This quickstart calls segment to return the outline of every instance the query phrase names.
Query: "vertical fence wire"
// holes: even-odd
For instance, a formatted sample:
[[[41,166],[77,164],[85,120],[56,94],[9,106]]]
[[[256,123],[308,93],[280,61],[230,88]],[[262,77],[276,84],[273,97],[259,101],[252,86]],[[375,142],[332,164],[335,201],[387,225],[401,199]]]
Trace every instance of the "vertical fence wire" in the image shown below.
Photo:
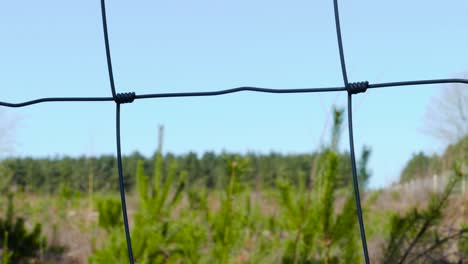
[[[112,65],[109,42],[108,37],[108,31],[106,15],[105,4],[105,0],[101,0],[101,10],[103,29],[104,39],[106,54],[107,63],[110,85],[112,96],[115,102],[116,106],[116,138],[117,158],[120,194],[122,211],[124,227],[127,247],[128,256],[130,264],[134,264],[133,250],[132,249],[131,238],[128,220],[127,209],[125,195],[125,189],[124,184],[122,163],[121,150],[120,120],[120,111],[121,101],[119,101],[116,92],[113,74]]]
[[[356,210],[358,219],[360,233],[363,252],[365,263],[368,264],[370,263],[368,251],[367,242],[363,217],[361,206],[361,201],[359,189],[359,185],[357,175],[355,154],[354,143],[352,117],[352,95],[350,92],[348,95],[348,127],[349,135],[350,153],[352,169],[352,173],[354,194],[356,206]]]
[[[121,104],[130,103],[137,99],[162,98],[189,97],[216,96],[247,91],[254,92],[279,94],[308,93],[337,92],[346,91],[348,96],[347,107],[348,105],[348,125],[351,163],[354,193],[356,205],[356,211],[358,220],[365,263],[370,264],[362,212],[360,194],[356,166],[352,118],[352,95],[364,92],[368,89],[390,87],[434,84],[455,83],[468,84],[468,79],[436,79],[392,82],[370,84],[366,82],[349,83],[347,73],[343,48],[339,15],[338,4],[337,0],[334,0],[334,13],[341,68],[344,86],[338,87],[298,88],[288,88],[276,89],[245,86],[222,90],[197,92],[165,93],[146,94],[138,95],[132,92],[128,93],[117,93],[115,87],[109,43],[105,4],[105,0],[101,0],[101,10],[104,40],[111,93],[112,97],[48,97],[35,99],[18,103],[4,102],[0,100],[0,106],[16,108],[28,106],[41,103],[52,102],[102,102],[113,101],[116,106],[116,139],[118,172],[124,229],[126,238],[128,255],[130,264],[134,264],[134,260],[129,227],[125,194],[122,164],[120,122],[120,110]]]
[[[128,221],[127,210],[125,195],[124,183],[123,176],[122,159],[121,155],[120,124],[120,103],[116,103],[116,134],[117,156],[118,169],[119,183],[120,195],[122,208],[123,220],[125,232],[127,247],[129,262],[132,264],[134,264],[133,250],[132,249],[131,238]]]
[[[116,93],[114,80],[113,73],[111,57],[110,51],[110,47],[108,38],[108,34],[107,19],[105,5],[105,0],[101,0],[101,13],[103,29],[104,40],[106,53],[106,56],[108,71],[109,78],[111,91],[112,93],[112,97],[114,98],[116,97]]]
[[[361,241],[365,263],[368,264],[370,263],[368,251],[366,235],[361,206],[361,201],[359,188],[359,184],[357,175],[355,155],[354,142],[353,132],[352,115],[352,98],[353,92],[348,89],[347,103],[348,109],[347,108],[348,116],[348,127],[349,137],[350,153],[352,173],[353,184],[354,194],[356,206],[356,210],[359,226]],[[340,25],[338,3],[337,0],[334,0],[334,8],[335,22],[339,52],[340,57],[340,61],[344,85],[347,88],[349,88],[348,78],[347,73],[344,54],[342,40],[341,27]]]

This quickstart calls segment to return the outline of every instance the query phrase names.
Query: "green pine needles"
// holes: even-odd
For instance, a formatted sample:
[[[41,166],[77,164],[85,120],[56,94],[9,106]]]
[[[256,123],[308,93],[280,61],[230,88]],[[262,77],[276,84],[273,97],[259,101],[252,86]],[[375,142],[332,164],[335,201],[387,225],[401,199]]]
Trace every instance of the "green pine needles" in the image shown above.
[[[310,179],[307,188],[305,176],[300,179],[298,187],[294,187],[288,180],[282,179],[277,182],[280,192],[280,200],[288,229],[295,235],[287,241],[286,249],[282,259],[283,263],[338,263],[360,263],[357,244],[355,206],[351,188],[339,189],[337,185],[337,170],[339,159],[336,150],[338,145],[342,122],[343,110],[334,110],[334,125],[332,131],[332,138],[330,147],[324,151],[318,162],[319,166],[315,170],[316,177]],[[342,207],[339,211],[337,195],[339,191],[345,199]]]
[[[138,263],[262,263],[270,262],[297,263],[359,263],[354,201],[350,187],[343,188],[337,181],[339,170],[340,157],[337,151],[343,115],[343,110],[335,110],[331,144],[318,157],[318,165],[314,170],[315,177],[309,177],[304,173],[299,173],[300,177],[296,180],[289,179],[287,175],[280,175],[274,184],[277,189],[250,191],[251,186],[243,182],[251,171],[249,159],[234,155],[225,157],[225,178],[218,182],[220,188],[209,191],[201,184],[196,184],[196,180],[189,188],[185,188],[190,171],[180,171],[175,160],[166,163],[159,152],[155,157],[152,178],[146,174],[148,167],[143,161],[138,162],[136,172],[136,188],[138,200],[138,209],[129,211],[132,222],[131,230],[135,259]],[[116,216],[120,209],[115,200],[98,201],[99,219],[100,226],[107,230],[110,241],[89,258],[90,263],[122,263],[126,261],[125,243],[120,217]],[[366,158],[361,164],[362,170],[366,171],[368,152]]]
[[[445,187],[442,193],[438,194],[436,193],[432,194],[431,199],[427,207],[420,209],[414,208],[407,213],[403,215],[394,214],[391,220],[391,227],[390,236],[387,243],[382,260],[384,264],[396,263],[400,264],[407,263],[452,263],[444,257],[441,251],[445,249],[449,244],[455,240],[459,240],[458,250],[460,251],[460,262],[456,261],[454,263],[463,263],[463,259],[468,260],[468,252],[463,244],[468,234],[468,230],[465,226],[458,230],[453,230],[449,233],[441,231],[438,227],[443,217],[444,210],[447,206],[451,195],[455,187],[466,175],[463,174],[461,166],[456,166],[450,180]]]
[[[290,175],[291,169],[278,170],[272,182],[267,185],[251,184],[253,179],[258,180],[251,156],[223,155],[224,169],[219,177],[208,178],[195,176],[201,171],[208,174],[214,172],[208,167],[198,167],[194,153],[189,170],[173,157],[156,154],[152,165],[141,159],[136,165],[135,182],[135,193],[128,196],[130,226],[134,255],[136,263],[218,263],[222,264],[255,263],[316,264],[361,263],[362,259],[352,185],[342,180],[351,177],[350,171],[345,168],[349,165],[349,158],[338,151],[343,121],[343,109],[333,109],[334,124],[331,130],[329,143],[309,161],[313,166],[308,175],[302,168]],[[369,205],[375,204],[382,192],[374,192],[370,195],[363,195],[364,215],[372,227],[369,237],[382,239],[383,256],[373,256],[373,261],[380,263],[416,263],[427,255],[427,250],[443,248],[448,237],[436,230],[456,180],[452,181],[442,195],[435,195],[427,208],[411,211],[404,215],[369,211]],[[88,258],[90,263],[127,263],[127,253],[121,217],[121,209],[118,199],[109,198],[100,200],[96,203],[99,214],[99,225],[107,235],[106,242]],[[371,174],[368,169],[370,149],[364,148],[357,162],[359,180],[363,190]],[[460,242],[458,248],[466,248],[467,243]],[[463,231],[458,237],[465,238],[467,233]]]
[[[24,218],[19,217],[15,217],[14,212],[13,194],[8,192],[8,205],[5,219],[0,219],[0,247],[2,250],[2,264],[11,263],[28,263],[29,260],[33,259],[39,255],[41,249],[46,248],[46,239],[42,236],[40,224],[36,224],[30,232],[27,228]]]

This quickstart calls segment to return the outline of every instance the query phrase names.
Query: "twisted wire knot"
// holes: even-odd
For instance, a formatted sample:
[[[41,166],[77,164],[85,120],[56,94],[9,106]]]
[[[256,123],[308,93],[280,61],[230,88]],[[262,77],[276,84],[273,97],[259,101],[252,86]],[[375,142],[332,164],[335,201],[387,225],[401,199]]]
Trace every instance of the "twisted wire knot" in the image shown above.
[[[126,93],[117,93],[114,98],[114,101],[119,104],[132,103],[134,100],[136,96],[135,92],[128,92]]]
[[[367,88],[368,90],[369,82],[367,81],[363,81],[365,82],[360,82],[348,83],[347,87],[348,93],[354,94],[366,92]]]

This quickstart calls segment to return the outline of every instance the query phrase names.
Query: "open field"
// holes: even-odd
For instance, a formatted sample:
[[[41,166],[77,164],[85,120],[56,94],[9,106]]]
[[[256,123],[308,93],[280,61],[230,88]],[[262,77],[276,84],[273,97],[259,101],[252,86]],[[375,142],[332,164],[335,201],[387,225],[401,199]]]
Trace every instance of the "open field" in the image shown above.
[[[14,198],[15,210],[15,215],[25,217],[27,225],[30,229],[34,223],[41,223],[49,246],[64,247],[63,251],[45,254],[40,254],[38,258],[49,262],[72,263],[86,263],[90,255],[96,250],[104,246],[110,238],[109,232],[99,226],[99,213],[96,207],[96,201],[108,198],[118,199],[118,194],[95,194],[93,198],[84,196],[80,197],[61,198],[54,196],[38,195],[23,193],[16,193]],[[230,254],[233,263],[252,263],[251,256],[258,254],[258,245],[271,244],[271,251],[266,256],[262,256],[263,261],[281,262],[281,257],[287,247],[285,242],[294,238],[295,230],[281,222],[286,219],[282,214],[287,213],[281,205],[277,196],[278,190],[264,190],[260,191],[243,192],[242,196],[247,196],[254,207],[252,221],[256,221],[251,229],[246,231],[240,243],[236,245]],[[390,189],[366,193],[363,205],[365,209],[365,220],[371,256],[374,263],[378,263],[383,253],[386,239],[389,235],[390,216],[395,213],[403,214],[414,207],[423,208],[427,206],[430,196],[430,192],[418,192],[416,196],[412,193]],[[457,227],[468,220],[468,195],[459,193],[451,197],[440,225],[440,229]],[[169,222],[176,222],[185,217],[199,221],[210,221],[201,216],[193,216],[201,212],[191,206],[188,195],[184,194],[180,202],[168,215],[170,219],[163,220]],[[220,191],[212,191],[208,194],[208,211],[214,215],[219,213],[224,194]],[[137,193],[133,192],[127,195],[128,207],[132,231],[135,225],[134,217],[141,205]],[[215,243],[208,237],[200,247],[201,252],[210,252]],[[342,209],[345,198],[341,193],[337,198],[335,210],[338,214]],[[278,219],[276,229],[266,226],[271,219]],[[2,199],[2,209],[7,201]],[[360,245],[356,247],[360,254]],[[208,226],[208,223],[200,223]],[[134,245],[139,242],[133,241]]]

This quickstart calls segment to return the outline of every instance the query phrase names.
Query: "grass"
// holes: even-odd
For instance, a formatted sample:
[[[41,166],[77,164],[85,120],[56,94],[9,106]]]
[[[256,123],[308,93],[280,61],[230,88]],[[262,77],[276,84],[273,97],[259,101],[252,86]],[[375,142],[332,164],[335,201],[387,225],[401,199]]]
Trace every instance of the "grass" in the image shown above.
[[[89,199],[85,196],[74,196],[65,200],[53,196],[22,193],[15,193],[16,214],[27,219],[26,225],[32,229],[33,223],[43,223],[43,232],[50,245],[63,246],[65,250],[44,257],[52,262],[69,263],[86,263],[88,256],[105,244],[108,239],[109,233],[105,230],[98,227],[98,214],[95,201],[90,205]],[[277,199],[278,190],[269,189],[249,193],[248,197],[252,206],[249,218],[245,221],[250,221],[251,229],[245,231],[240,242],[234,246],[230,254],[235,263],[253,263],[257,261],[279,262],[285,250],[283,241],[294,239],[295,234],[284,222],[280,221],[283,213]],[[427,200],[409,200],[401,193],[398,199],[394,199],[395,190],[382,190],[377,193],[372,191],[364,196],[364,208],[366,229],[369,241],[371,257],[375,260],[382,251],[382,246],[389,231],[390,217],[395,212],[402,214],[414,207],[423,207]],[[441,224],[448,226],[461,224],[468,219],[468,213],[466,209],[468,202],[468,194],[459,194],[452,197]],[[205,225],[207,215],[200,214],[194,217],[193,215],[202,211],[193,209],[188,194],[184,194],[176,208],[169,214],[169,221],[174,221],[190,214],[201,226]],[[206,191],[208,212],[215,214],[222,210],[222,191]],[[127,196],[129,217],[131,221],[131,229],[134,230],[134,216],[138,209],[138,195],[130,192]],[[111,197],[118,200],[118,193],[94,194],[94,201]],[[201,247],[201,252],[208,252],[213,250],[214,242],[207,239]],[[335,210],[339,212],[345,201],[339,203]],[[6,200],[0,198],[0,206],[4,208]],[[335,199],[343,200],[342,194]],[[207,233],[212,232],[206,228]]]

